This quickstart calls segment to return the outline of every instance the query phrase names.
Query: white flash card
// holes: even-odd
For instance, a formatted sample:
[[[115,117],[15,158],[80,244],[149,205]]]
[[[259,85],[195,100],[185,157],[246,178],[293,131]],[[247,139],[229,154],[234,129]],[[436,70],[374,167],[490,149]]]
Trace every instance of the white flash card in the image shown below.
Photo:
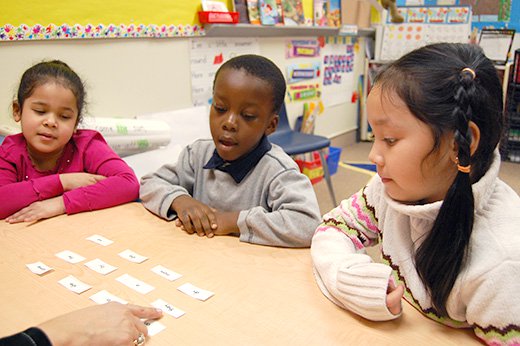
[[[87,267],[103,275],[105,275],[117,269],[118,268],[109,264],[108,264],[101,260],[96,258],[96,259],[90,261],[84,264],[87,266]]]
[[[214,292],[213,292],[199,288],[189,283],[186,283],[176,288],[180,291],[196,299],[204,301],[214,295]]]
[[[128,249],[124,251],[120,253],[119,252],[119,256],[128,260],[135,263],[141,263],[148,259],[147,257],[140,255]]]
[[[149,336],[153,336],[164,330],[167,327],[155,320],[148,320],[143,323],[147,326],[148,330],[148,334]]]
[[[122,304],[127,304],[128,302],[112,294],[105,290],[102,290],[91,296],[89,298],[98,304],[103,304],[114,301],[114,302],[118,302]]]
[[[151,269],[151,271],[163,277],[170,281],[173,281],[181,277],[182,277],[182,275],[171,270],[161,265],[157,265]]]
[[[158,299],[150,304],[156,308],[161,309],[163,312],[168,314],[176,318],[178,318],[185,314],[186,313],[182,310],[177,308],[161,299]]]
[[[50,267],[41,262],[34,262],[36,263],[26,264],[26,265],[31,272],[38,275],[43,275],[43,274],[52,270],[54,269]]]
[[[150,291],[154,290],[154,287],[139,280],[135,278],[128,274],[124,274],[116,279],[116,280],[130,288],[135,290],[140,293],[145,294],[149,293]]]
[[[73,264],[81,262],[86,259],[80,255],[73,252],[69,250],[64,250],[64,251],[57,253],[56,256],[68,262]]]
[[[68,276],[58,281],[59,283],[68,289],[78,294],[79,294],[90,289],[92,286],[89,285],[83,282],[71,275]]]
[[[106,238],[100,235],[95,234],[87,238],[86,239],[103,246],[107,246],[113,243],[113,241]]]

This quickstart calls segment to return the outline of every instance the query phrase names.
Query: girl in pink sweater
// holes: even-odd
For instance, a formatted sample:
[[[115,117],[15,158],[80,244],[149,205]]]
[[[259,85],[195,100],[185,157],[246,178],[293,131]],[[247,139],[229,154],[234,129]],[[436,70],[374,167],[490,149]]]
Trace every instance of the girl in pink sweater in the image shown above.
[[[77,74],[65,63],[56,60],[36,64],[23,73],[16,99],[13,103],[13,114],[15,121],[20,122],[22,133],[6,137],[0,148],[0,219],[4,218],[8,223],[30,222],[66,213],[69,214],[105,208],[128,202],[138,198],[139,184],[132,170],[107,144],[100,133],[92,130],[78,130],[77,126],[81,119],[85,96],[84,86]]]

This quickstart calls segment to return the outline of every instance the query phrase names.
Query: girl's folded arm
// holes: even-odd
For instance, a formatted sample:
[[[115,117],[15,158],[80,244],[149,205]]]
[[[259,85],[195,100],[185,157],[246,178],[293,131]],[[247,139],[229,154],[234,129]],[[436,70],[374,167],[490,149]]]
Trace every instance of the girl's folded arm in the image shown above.
[[[391,268],[381,263],[374,263],[370,257],[363,252],[358,252],[352,240],[344,233],[332,227],[327,228],[323,223],[318,229],[312,240],[311,251],[316,281],[323,294],[336,304],[370,320],[378,321],[395,319],[400,315],[392,315],[386,305],[386,293],[391,274]]]
[[[94,184],[68,191],[64,193],[64,202],[67,214],[71,214],[85,211],[101,209],[110,207],[129,202],[137,199],[139,194],[139,183],[133,171],[106,143],[99,134],[99,138],[94,137],[86,150],[85,160],[85,170],[90,173],[101,175],[107,178]]]
[[[317,228],[312,240],[311,252],[317,284],[324,294],[336,304],[370,320],[391,320],[400,315],[394,315],[387,309],[386,300],[387,290],[392,271],[390,267],[380,263],[375,263],[366,253],[365,248],[377,244],[380,233],[377,219],[366,199],[371,189],[367,186],[347,199],[342,201],[339,206],[323,216],[323,221]]]
[[[9,216],[34,202],[48,199],[63,194],[63,188],[58,174],[17,182],[16,175],[2,174],[7,172],[1,169],[0,178],[0,209],[0,220]]]

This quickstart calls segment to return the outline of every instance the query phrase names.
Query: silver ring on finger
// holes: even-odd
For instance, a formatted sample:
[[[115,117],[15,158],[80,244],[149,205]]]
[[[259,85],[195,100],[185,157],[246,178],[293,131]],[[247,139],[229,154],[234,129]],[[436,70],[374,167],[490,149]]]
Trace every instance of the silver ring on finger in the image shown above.
[[[138,338],[133,341],[134,346],[143,346],[145,343],[145,337],[143,333],[140,333],[138,337]]]

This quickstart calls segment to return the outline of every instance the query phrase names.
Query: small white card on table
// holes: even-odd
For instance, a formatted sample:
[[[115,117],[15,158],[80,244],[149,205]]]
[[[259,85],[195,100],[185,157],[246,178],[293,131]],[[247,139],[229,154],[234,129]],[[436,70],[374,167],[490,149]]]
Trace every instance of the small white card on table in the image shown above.
[[[114,271],[118,268],[117,267],[110,265],[101,260],[96,258],[96,259],[90,261],[85,263],[85,266],[103,275],[105,275]]]
[[[58,282],[66,288],[78,294],[79,294],[90,289],[92,286],[89,285],[83,282],[71,275],[70,275],[66,277],[58,281]]]
[[[119,252],[119,256],[128,260],[135,263],[141,263],[148,259],[147,257],[140,255],[128,249],[124,251],[120,253]]]
[[[189,283],[186,283],[176,288],[180,291],[196,299],[204,301],[214,295],[214,292],[213,292],[199,288]]]
[[[116,279],[116,280],[130,288],[135,290],[140,293],[145,294],[146,294],[155,289],[154,287],[146,283],[135,278],[128,274],[124,274]]]
[[[29,269],[29,270],[35,274],[40,275],[42,275],[48,272],[53,270],[54,269],[50,267],[41,262],[34,262],[36,263],[26,264],[26,265]]]
[[[177,308],[161,299],[158,299],[150,304],[156,308],[161,309],[163,312],[168,314],[176,318],[178,318],[185,314],[186,313],[182,310]]]
[[[170,281],[173,281],[182,277],[182,275],[171,270],[161,265],[157,265],[151,269],[151,271],[166,279]]]
[[[103,304],[114,301],[123,304],[127,304],[128,302],[112,294],[105,290],[102,290],[89,297],[93,301],[98,304]]]
[[[114,242],[100,235],[95,234],[87,238],[86,239],[103,246],[107,246],[112,244]]]
[[[85,258],[80,255],[73,252],[69,250],[64,250],[64,251],[57,253],[56,256],[70,263],[75,264],[83,261]]]

